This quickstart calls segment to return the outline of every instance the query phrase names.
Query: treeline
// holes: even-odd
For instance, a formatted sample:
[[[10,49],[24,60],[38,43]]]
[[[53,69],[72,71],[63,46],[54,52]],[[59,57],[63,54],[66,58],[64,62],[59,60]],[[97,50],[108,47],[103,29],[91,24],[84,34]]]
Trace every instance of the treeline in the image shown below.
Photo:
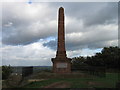
[[[96,53],[94,56],[90,56],[84,57],[83,56],[77,57],[72,58],[72,68],[80,69],[82,67],[87,66],[91,66],[94,67],[92,66],[99,67],[105,67],[106,69],[110,69],[110,68],[114,69],[118,69],[119,68],[120,56],[120,48],[116,46],[117,47],[104,47],[100,53]]]

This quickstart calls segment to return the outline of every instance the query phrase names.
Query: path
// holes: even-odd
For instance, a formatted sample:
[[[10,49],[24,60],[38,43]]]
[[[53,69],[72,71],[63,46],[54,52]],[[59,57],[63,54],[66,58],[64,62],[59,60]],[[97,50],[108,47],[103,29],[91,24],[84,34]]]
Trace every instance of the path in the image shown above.
[[[70,88],[70,83],[68,82],[55,82],[57,83],[53,83],[49,85],[44,87],[45,88]]]

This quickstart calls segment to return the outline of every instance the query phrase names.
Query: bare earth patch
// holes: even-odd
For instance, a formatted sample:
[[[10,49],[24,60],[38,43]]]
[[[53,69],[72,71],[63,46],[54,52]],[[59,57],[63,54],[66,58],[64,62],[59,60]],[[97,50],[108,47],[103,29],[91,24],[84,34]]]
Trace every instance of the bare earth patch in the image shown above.
[[[70,88],[70,83],[68,82],[55,82],[57,83],[53,83],[49,85],[44,87],[45,88]]]
[[[43,81],[47,79],[29,79],[28,82],[32,82]]]
[[[100,86],[103,84],[98,82],[89,81],[88,83],[87,81],[88,85],[89,85],[92,86],[90,85]]]

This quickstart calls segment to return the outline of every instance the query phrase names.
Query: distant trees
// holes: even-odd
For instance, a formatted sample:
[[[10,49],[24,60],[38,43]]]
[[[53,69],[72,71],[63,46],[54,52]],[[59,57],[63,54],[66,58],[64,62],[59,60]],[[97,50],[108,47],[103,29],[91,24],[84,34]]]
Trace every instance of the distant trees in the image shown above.
[[[120,48],[118,47],[108,47],[110,48],[105,47],[102,51],[102,56],[104,63],[107,68],[118,68],[119,64],[120,56]]]
[[[120,48],[116,46],[117,47],[104,47],[100,53],[96,53],[95,55],[90,57],[91,56],[85,57],[80,57],[82,56],[73,58],[72,62],[72,66],[76,68],[78,68],[82,66],[86,66],[84,65],[88,66],[103,67],[117,69],[119,65],[120,55],[119,56],[120,52]]]
[[[8,66],[2,66],[2,77],[3,81],[4,79],[8,79],[8,78],[12,72],[11,66],[10,65]]]
[[[76,57],[72,58],[72,68],[77,68],[78,69],[84,66],[86,66],[85,60],[86,61],[85,57],[79,56],[81,57]]]

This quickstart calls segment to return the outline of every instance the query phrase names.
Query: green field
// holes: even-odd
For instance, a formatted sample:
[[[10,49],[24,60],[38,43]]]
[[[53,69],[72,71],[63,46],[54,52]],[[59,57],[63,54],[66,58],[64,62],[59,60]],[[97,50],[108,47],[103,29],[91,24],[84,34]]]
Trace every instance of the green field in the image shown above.
[[[56,77],[52,78],[50,77],[51,75],[55,76],[53,74],[46,74],[46,76],[44,77],[44,75],[40,78],[44,78],[48,75],[48,76],[48,78],[45,80],[44,81],[32,82],[24,86],[23,88],[42,88],[53,83],[58,82],[65,82],[63,83],[68,82],[70,83],[70,87],[67,88],[115,88],[116,86],[117,81],[118,83],[118,73],[106,73],[106,77],[99,77],[90,75],[84,76],[80,76],[76,74],[76,77],[74,74],[73,76],[71,75],[66,78],[67,77],[62,77],[61,75],[61,77],[56,75]]]

